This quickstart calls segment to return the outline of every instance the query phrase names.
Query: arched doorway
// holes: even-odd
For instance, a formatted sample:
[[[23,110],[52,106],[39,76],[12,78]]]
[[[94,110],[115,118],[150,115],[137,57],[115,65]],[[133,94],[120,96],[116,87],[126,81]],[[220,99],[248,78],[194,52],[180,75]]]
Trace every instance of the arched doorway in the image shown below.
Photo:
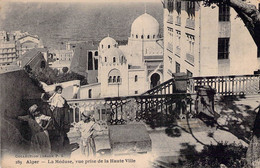
[[[160,84],[160,75],[157,73],[155,73],[151,76],[150,81],[151,81],[150,86],[151,89],[155,87]]]

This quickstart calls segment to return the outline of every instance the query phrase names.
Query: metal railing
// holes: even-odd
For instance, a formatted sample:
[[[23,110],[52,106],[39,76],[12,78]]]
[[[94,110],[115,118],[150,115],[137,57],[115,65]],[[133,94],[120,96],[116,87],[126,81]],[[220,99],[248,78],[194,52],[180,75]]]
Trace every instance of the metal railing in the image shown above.
[[[170,15],[168,15],[167,23],[172,24],[173,24],[173,15],[168,14]]]
[[[179,46],[176,46],[175,53],[176,55],[180,57],[181,53],[181,50]]]
[[[153,127],[160,126],[165,126],[179,119],[185,119],[187,115],[192,118],[195,111],[194,108],[194,98],[191,96],[196,94],[195,88],[201,86],[210,86],[216,90],[216,94],[221,95],[259,94],[260,80],[260,75],[241,75],[239,76],[218,76],[198,77],[194,77],[183,79],[175,79],[173,78],[138,96],[117,97],[94,99],[80,99],[68,100],[72,119],[71,121],[75,123],[81,120],[80,116],[83,111],[94,111],[94,115],[97,121],[99,121],[113,125],[122,124],[132,120],[138,121],[142,120]],[[187,93],[176,93],[179,87],[187,88]]]
[[[179,26],[181,25],[181,16],[178,15],[176,18],[176,20],[175,24]]]
[[[187,18],[189,19],[186,19],[186,26],[184,27],[191,29],[195,29],[195,20],[191,19]]]
[[[100,99],[68,100],[68,103],[70,107],[72,115],[72,122],[75,123],[81,120],[80,116],[83,111],[94,111],[94,116],[97,121],[114,125],[124,124],[129,121],[143,121],[149,124],[153,127],[160,126],[165,126],[171,124],[175,121],[179,119],[185,119],[188,111],[192,108],[193,102],[189,94],[162,94],[160,95],[143,95],[139,96],[117,97]]]

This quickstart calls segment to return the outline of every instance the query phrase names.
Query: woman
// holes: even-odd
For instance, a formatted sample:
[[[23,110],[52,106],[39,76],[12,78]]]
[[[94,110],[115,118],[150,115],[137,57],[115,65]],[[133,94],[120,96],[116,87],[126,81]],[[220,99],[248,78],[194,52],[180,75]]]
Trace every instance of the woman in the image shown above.
[[[29,108],[29,115],[23,116],[18,116],[18,119],[24,121],[28,122],[29,126],[31,130],[32,135],[31,140],[30,152],[38,154],[48,154],[51,152],[51,148],[49,139],[48,134],[46,130],[51,120],[51,117],[41,114],[38,110],[38,106],[35,104]],[[42,121],[44,120],[48,121],[48,122],[44,128],[42,125]]]

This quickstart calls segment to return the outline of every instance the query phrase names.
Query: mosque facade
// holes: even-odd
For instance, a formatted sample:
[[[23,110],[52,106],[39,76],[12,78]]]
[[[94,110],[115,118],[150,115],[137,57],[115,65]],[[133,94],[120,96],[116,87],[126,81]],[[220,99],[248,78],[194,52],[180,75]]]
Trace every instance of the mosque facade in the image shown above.
[[[131,30],[127,45],[118,45],[117,41],[111,37],[105,37],[99,44],[98,51],[99,55],[98,72],[98,81],[97,83],[81,87],[80,92],[80,98],[87,98],[108,97],[137,95],[141,94],[148,90],[153,88],[163,82],[163,40],[159,34],[159,23],[154,17],[147,13],[144,13],[135,19],[131,26]]]

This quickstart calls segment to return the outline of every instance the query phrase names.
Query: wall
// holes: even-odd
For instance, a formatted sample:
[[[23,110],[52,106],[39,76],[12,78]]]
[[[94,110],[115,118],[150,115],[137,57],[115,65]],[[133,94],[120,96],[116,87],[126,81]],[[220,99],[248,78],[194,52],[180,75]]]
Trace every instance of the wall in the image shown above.
[[[24,145],[21,137],[16,134],[18,129],[19,130],[24,139],[31,137],[29,135],[24,133],[28,132],[28,127],[21,122],[16,119],[17,116],[23,115],[27,115],[27,109],[34,103],[29,99],[39,99],[41,95],[42,90],[34,84],[27,74],[27,73],[22,70],[16,71],[0,74],[0,85],[1,83],[0,92],[1,95],[0,100],[1,124],[1,131],[2,133],[9,128],[8,134],[1,136],[2,147],[2,151],[5,150],[10,152],[14,151],[18,152],[15,150],[20,147],[21,143]],[[34,102],[40,105],[40,102]],[[7,136],[10,135],[11,139]],[[10,122],[10,125],[6,124]],[[11,125],[13,127],[7,127]],[[17,139],[13,138],[16,137]]]
[[[129,70],[129,76],[128,80],[129,86],[129,95],[128,93],[129,97],[131,95],[139,95],[143,93],[149,89],[149,85],[147,81],[146,74],[146,72],[144,70],[140,69],[136,70]],[[137,81],[135,81],[135,75],[137,75],[138,76]],[[139,93],[135,93],[136,90]]]
[[[100,92],[101,88],[100,85],[101,87],[100,83],[96,83],[96,84],[85,85],[80,87],[79,93],[80,99],[89,99],[89,91],[91,88],[91,98],[99,98],[100,96]]]
[[[109,65],[111,64],[102,65],[102,63],[100,63],[99,70],[99,83],[101,83],[101,97],[117,97],[118,95],[121,96],[127,96],[129,88],[127,87],[129,86],[128,81],[128,64],[118,64],[120,63],[113,64]],[[120,71],[121,81],[119,85],[116,83],[108,83],[108,76],[109,72],[113,69],[117,69]]]

